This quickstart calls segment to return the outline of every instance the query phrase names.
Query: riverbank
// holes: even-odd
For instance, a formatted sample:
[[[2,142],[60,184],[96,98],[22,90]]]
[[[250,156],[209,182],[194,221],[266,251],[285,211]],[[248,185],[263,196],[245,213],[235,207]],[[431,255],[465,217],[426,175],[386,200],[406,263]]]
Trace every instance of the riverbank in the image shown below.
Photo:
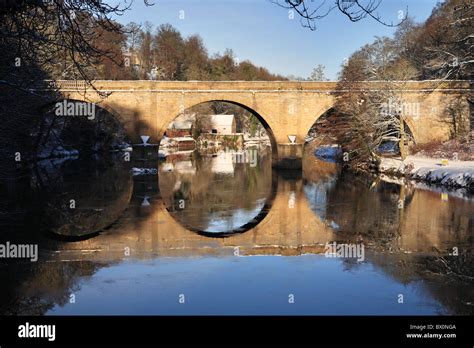
[[[463,188],[470,192],[474,192],[474,161],[459,161],[443,160],[435,158],[425,157],[416,155],[414,156],[409,156],[403,161],[399,158],[382,158],[379,168],[380,173],[391,176],[399,177],[403,176],[416,181],[422,181],[431,184],[435,184],[455,188]]]

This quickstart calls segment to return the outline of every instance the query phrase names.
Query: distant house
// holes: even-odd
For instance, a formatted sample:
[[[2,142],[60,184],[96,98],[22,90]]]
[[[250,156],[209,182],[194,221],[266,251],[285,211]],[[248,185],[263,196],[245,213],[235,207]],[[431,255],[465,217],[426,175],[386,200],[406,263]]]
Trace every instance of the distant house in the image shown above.
[[[192,137],[193,126],[195,121],[196,116],[194,112],[193,114],[185,114],[178,117],[170,123],[165,133],[166,136],[170,138],[187,137]]]
[[[231,134],[236,133],[236,123],[235,118],[233,114],[220,114],[216,115],[210,115],[211,127],[208,132],[211,133],[227,135]]]
[[[170,138],[187,137],[192,137],[193,129],[196,119],[196,113],[184,114],[178,117],[170,123],[165,133],[166,136]],[[228,135],[236,133],[236,121],[234,115],[230,114],[220,114],[216,115],[209,115],[209,125],[204,129],[206,133],[210,133],[222,135]]]

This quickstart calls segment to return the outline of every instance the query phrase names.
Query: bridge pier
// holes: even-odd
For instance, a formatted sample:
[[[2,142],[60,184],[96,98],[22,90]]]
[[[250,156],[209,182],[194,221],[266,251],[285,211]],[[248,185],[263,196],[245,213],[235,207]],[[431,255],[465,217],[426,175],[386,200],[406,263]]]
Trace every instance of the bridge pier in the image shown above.
[[[273,152],[272,165],[273,167],[281,169],[302,169],[302,164],[303,152],[304,144],[292,143],[277,143],[276,151]]]

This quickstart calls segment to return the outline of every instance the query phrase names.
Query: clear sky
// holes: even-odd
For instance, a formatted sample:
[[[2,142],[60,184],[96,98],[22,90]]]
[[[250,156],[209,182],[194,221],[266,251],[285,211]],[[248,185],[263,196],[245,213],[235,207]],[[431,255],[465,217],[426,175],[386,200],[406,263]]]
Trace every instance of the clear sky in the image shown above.
[[[267,0],[151,0],[155,4],[150,7],[145,6],[143,0],[134,0],[132,8],[123,15],[114,19],[125,24],[132,21],[139,23],[150,22],[156,26],[165,23],[170,23],[184,35],[200,34],[210,54],[221,52],[230,47],[240,61],[248,59],[257,65],[265,67],[274,73],[309,77],[313,68],[319,64],[325,65],[328,78],[335,79],[343,61],[364,44],[372,42],[375,36],[391,36],[396,29],[384,26],[369,18],[354,23],[337,10],[317,22],[317,31],[312,31],[302,26],[297,15],[292,20],[287,10],[278,6]],[[377,11],[386,22],[396,22],[400,12],[408,10],[409,15],[419,22],[426,20],[438,0],[383,0]],[[334,0],[326,0],[327,4],[332,4]],[[109,3],[116,3],[116,0],[110,0]]]

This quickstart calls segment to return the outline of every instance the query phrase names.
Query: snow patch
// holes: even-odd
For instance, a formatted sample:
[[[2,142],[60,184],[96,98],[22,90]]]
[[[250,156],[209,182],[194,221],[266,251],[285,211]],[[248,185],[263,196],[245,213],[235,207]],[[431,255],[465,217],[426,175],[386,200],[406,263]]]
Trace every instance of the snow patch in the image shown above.
[[[452,187],[462,187],[470,190],[474,190],[474,161],[451,161],[425,157],[409,156],[403,161],[399,158],[382,158],[379,170],[383,173],[391,173],[404,175],[415,180]]]
[[[133,176],[144,175],[157,175],[158,171],[156,168],[141,168],[133,167],[131,170]]]

